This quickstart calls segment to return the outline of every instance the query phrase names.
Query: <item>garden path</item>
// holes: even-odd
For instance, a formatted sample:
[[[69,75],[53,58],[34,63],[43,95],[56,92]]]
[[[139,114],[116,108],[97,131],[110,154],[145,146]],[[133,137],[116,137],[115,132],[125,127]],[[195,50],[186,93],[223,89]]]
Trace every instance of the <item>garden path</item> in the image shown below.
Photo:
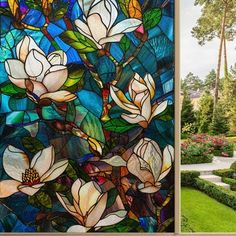
[[[181,170],[198,171],[200,172],[200,178],[207,180],[217,185],[230,189],[230,187],[229,185],[222,182],[220,177],[213,174],[213,170],[230,168],[230,165],[234,162],[236,161],[236,152],[234,152],[234,156],[233,158],[219,157],[214,157],[212,163],[197,164],[181,165]]]

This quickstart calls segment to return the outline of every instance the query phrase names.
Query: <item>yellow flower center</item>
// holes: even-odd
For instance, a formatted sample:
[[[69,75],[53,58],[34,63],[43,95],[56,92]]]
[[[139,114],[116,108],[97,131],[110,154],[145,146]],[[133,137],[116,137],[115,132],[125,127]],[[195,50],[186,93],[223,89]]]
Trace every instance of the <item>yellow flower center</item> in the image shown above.
[[[40,182],[40,177],[38,173],[35,169],[31,168],[27,169],[26,168],[25,173],[22,173],[22,184],[23,184],[27,185],[32,186],[36,184],[39,184]]]

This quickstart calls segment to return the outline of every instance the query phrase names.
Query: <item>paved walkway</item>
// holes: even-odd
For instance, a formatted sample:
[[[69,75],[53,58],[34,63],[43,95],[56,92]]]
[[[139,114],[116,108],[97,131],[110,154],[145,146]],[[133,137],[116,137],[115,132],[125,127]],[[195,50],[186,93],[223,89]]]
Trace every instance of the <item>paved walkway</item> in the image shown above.
[[[230,165],[234,162],[236,161],[236,157],[231,158],[221,157],[214,157],[212,163],[199,164],[181,165],[181,170],[189,170],[204,171],[211,171],[215,170],[220,169],[230,168]]]
[[[236,161],[236,152],[234,152],[234,157],[232,158],[218,157],[214,157],[212,163],[198,164],[185,165],[181,165],[181,170],[193,170],[201,172],[199,178],[201,178],[211,182],[219,186],[221,186],[225,188],[230,189],[230,185],[223,183],[221,177],[217,176],[213,174],[213,170],[230,168],[231,164]]]

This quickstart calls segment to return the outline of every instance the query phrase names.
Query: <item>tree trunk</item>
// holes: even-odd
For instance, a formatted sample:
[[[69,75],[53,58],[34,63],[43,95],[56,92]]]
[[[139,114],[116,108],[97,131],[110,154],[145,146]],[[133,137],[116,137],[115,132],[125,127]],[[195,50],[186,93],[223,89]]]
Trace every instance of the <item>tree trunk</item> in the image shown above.
[[[216,107],[218,100],[219,86],[220,74],[221,63],[222,51],[224,38],[225,24],[226,20],[227,4],[225,4],[224,13],[222,20],[221,31],[220,40],[220,44],[218,54],[218,60],[216,76],[215,89],[214,100],[214,104],[213,117],[216,109]]]
[[[226,39],[224,35],[224,77],[227,78],[228,74],[228,65],[227,54]]]

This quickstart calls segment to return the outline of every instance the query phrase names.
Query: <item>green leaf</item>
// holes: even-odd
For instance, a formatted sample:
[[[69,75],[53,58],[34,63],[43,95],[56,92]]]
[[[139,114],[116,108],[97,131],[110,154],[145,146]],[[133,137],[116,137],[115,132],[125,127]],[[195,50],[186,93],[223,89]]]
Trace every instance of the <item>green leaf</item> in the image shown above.
[[[148,30],[156,26],[160,21],[162,16],[162,12],[160,8],[156,8],[152,9],[144,13],[143,18],[143,24],[146,30]]]
[[[48,194],[44,192],[41,191],[41,192],[36,193],[36,197],[39,203],[43,206],[47,208],[52,208],[52,200]]]
[[[25,1],[27,5],[30,9],[31,9],[40,10],[38,11],[42,10],[41,7],[41,1],[39,0],[27,0]]]
[[[128,232],[143,232],[143,230],[139,223],[137,221],[127,218],[117,224],[111,226],[101,227],[99,230],[99,232],[123,232],[121,233]]]
[[[119,133],[123,133],[137,126],[136,124],[130,124],[122,119],[118,118],[114,118],[116,119],[112,119],[106,122],[103,126],[106,130]]]
[[[130,47],[131,43],[128,37],[126,35],[124,36],[123,36],[120,42],[120,46],[123,51],[126,52]]]
[[[156,116],[155,115],[155,119],[161,120],[164,121],[168,121],[173,120],[174,116],[174,106],[172,105],[168,105],[166,109],[164,109],[166,110]]]
[[[22,98],[26,96],[26,94],[25,89],[20,88],[15,85],[11,83],[10,83],[6,85],[4,85],[4,86],[0,88],[0,92],[6,95],[10,96],[14,96],[16,98]]]
[[[87,38],[78,32],[74,32],[70,30],[63,32],[60,36],[62,40],[77,50],[78,50],[79,53],[84,53],[93,52],[97,50],[97,48],[93,41]]]
[[[64,192],[68,190],[70,188],[66,185],[65,185],[58,183],[54,183],[50,185],[50,190],[52,190],[54,192]]]
[[[70,162],[69,163],[66,169],[66,175],[70,178],[75,181],[76,180],[78,179],[77,173],[73,166],[72,166]]]
[[[111,188],[113,189],[109,190],[108,195],[107,205],[106,208],[107,208],[111,207],[114,203],[118,194],[118,190],[115,188]]]
[[[71,102],[69,102],[67,108],[66,120],[72,122],[74,121],[76,115],[76,111],[75,106],[73,101]]]
[[[127,8],[128,10],[129,2],[131,0],[118,0],[120,7],[122,11],[125,15],[126,16],[128,17],[129,16],[128,12]]]
[[[66,13],[68,9],[69,3],[69,1],[54,1],[52,5],[52,10],[50,14],[49,13],[49,17],[50,21],[56,21],[62,18]]]
[[[22,143],[25,148],[29,151],[35,154],[39,151],[45,148],[43,144],[36,138],[32,137],[25,137],[22,139]]]
[[[75,219],[72,217],[54,216],[56,217],[53,217],[51,221],[53,228],[60,232],[65,232],[69,229],[68,228],[77,223]]]
[[[96,139],[96,140],[104,143],[105,141],[104,133],[103,132],[102,125],[99,118],[96,116],[86,108],[84,106],[78,105],[80,106],[76,106],[76,116],[75,120],[78,127],[79,126],[81,130],[91,137]]]
[[[74,71],[70,73],[65,83],[64,82],[64,86],[69,87],[70,87],[76,84],[77,83],[83,78],[84,74],[85,71],[81,69]]]
[[[29,196],[28,197],[28,203],[33,206],[37,207],[41,206],[40,205],[37,199],[36,194],[35,195]]]

